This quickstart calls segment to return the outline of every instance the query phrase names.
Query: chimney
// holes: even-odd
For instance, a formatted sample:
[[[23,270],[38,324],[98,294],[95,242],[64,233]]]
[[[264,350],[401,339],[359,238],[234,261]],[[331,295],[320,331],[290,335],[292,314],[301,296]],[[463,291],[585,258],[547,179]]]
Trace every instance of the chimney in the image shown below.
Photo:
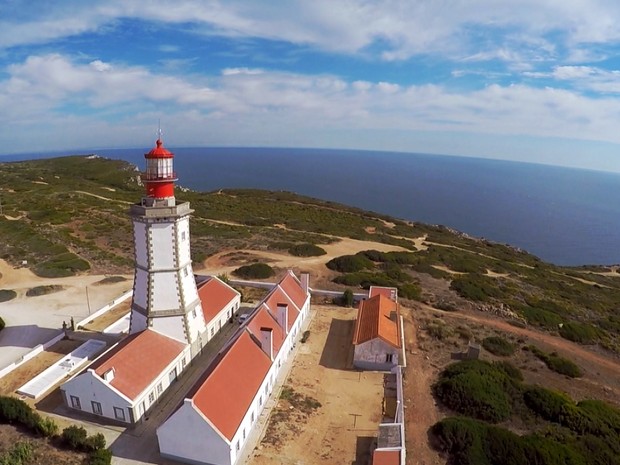
[[[301,285],[303,290],[306,295],[308,295],[309,291],[309,273],[305,272],[304,272],[300,274],[301,278]]]
[[[278,303],[277,306],[277,321],[283,329],[285,335],[289,334],[288,333],[288,304]]]
[[[264,352],[268,355],[271,361],[273,361],[273,329],[266,327],[260,327],[261,339],[261,347]]]

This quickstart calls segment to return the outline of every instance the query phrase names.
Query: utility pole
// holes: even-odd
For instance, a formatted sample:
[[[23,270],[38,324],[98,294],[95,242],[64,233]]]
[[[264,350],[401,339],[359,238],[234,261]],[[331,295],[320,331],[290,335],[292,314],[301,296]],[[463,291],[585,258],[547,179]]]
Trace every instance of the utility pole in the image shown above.
[[[87,301],[88,311],[89,317],[91,313],[90,301],[89,298],[88,286],[86,286],[86,297]]]

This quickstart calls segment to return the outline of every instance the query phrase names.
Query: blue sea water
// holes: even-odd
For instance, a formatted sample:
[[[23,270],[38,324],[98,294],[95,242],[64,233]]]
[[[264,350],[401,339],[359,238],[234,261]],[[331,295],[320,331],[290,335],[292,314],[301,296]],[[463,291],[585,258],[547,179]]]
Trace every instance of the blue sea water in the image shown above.
[[[344,150],[251,148],[171,148],[175,154],[175,169],[180,179],[179,184],[200,191],[208,191],[224,188],[254,188],[290,191],[322,199],[330,200],[405,219],[434,224],[442,224],[475,236],[520,247],[547,261],[561,265],[620,264],[620,203],[617,199],[620,191],[620,174],[496,160],[433,155]],[[143,167],[145,149],[96,150],[99,155],[126,160]],[[1,157],[0,161],[35,158],[30,156]]]

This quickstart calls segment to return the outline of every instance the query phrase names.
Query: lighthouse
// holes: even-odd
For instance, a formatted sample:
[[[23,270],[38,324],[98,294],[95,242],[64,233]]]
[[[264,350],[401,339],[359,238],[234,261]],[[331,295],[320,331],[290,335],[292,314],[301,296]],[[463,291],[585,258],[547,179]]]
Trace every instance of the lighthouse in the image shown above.
[[[174,154],[164,148],[160,133],[154,148],[145,154],[146,170],[140,174],[146,190],[140,203],[132,205],[130,210],[133,226],[135,254],[135,267],[133,297],[131,308],[130,334],[138,333],[148,328],[167,336],[192,345],[192,353],[195,354],[201,341],[201,335],[207,328],[191,264],[189,219],[192,211],[188,202],[177,203],[174,193],[174,185],[177,180],[173,165]]]

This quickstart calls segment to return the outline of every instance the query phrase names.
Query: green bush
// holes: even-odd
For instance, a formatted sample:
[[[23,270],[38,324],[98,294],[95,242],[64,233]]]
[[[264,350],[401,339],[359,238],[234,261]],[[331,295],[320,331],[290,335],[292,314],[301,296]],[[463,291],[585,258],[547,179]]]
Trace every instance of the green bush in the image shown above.
[[[482,345],[486,350],[495,355],[500,356],[509,356],[513,355],[516,349],[515,345],[511,343],[507,340],[502,337],[496,336],[486,337],[482,342]]]
[[[498,286],[498,280],[479,275],[466,275],[454,279],[451,283],[450,288],[454,290],[462,297],[470,300],[483,302],[488,301],[492,298],[500,298],[503,294]]]
[[[439,381],[433,386],[433,392],[443,404],[455,411],[475,418],[495,423],[509,418],[512,413],[513,396],[515,399],[520,388],[518,382],[511,376],[507,372],[503,365],[497,365],[478,360],[468,360],[451,365],[441,373]]]
[[[25,465],[29,463],[33,456],[34,450],[32,444],[25,442],[16,442],[11,449],[6,452],[0,454],[0,465]]]
[[[362,255],[345,255],[343,256],[337,257],[327,262],[326,265],[329,269],[340,272],[347,273],[353,273],[368,269],[374,269],[374,263],[366,257]]]
[[[526,348],[529,350],[537,357],[545,363],[549,369],[556,372],[573,378],[577,378],[583,376],[582,370],[573,362],[560,356],[555,353],[548,354],[535,346],[531,345]]]
[[[398,286],[398,292],[399,296],[406,299],[415,300],[420,300],[422,291],[419,285],[412,283],[405,283],[407,284],[402,284]]]
[[[112,460],[112,452],[108,449],[102,448],[94,451],[89,454],[88,461],[88,465],[110,465]]]
[[[292,246],[288,250],[291,255],[303,257],[319,256],[324,255],[327,253],[324,249],[314,244],[308,243],[301,244],[297,244]]]
[[[241,267],[236,269],[232,272],[234,275],[244,279],[266,279],[274,276],[275,272],[272,267],[267,264],[263,263],[253,263],[255,264],[241,266]]]
[[[73,425],[63,429],[61,436],[62,441],[65,445],[74,450],[83,450],[88,436],[87,431],[82,427]]]
[[[580,344],[594,344],[599,338],[599,333],[597,329],[589,325],[582,324],[577,322],[569,322],[564,324],[563,324],[559,331],[560,335],[564,338]]]
[[[4,289],[0,289],[0,303],[9,301],[15,298],[17,295],[16,291],[12,290]]]
[[[347,289],[343,292],[342,301],[342,302],[345,307],[352,307],[354,303],[354,295],[351,289]]]

